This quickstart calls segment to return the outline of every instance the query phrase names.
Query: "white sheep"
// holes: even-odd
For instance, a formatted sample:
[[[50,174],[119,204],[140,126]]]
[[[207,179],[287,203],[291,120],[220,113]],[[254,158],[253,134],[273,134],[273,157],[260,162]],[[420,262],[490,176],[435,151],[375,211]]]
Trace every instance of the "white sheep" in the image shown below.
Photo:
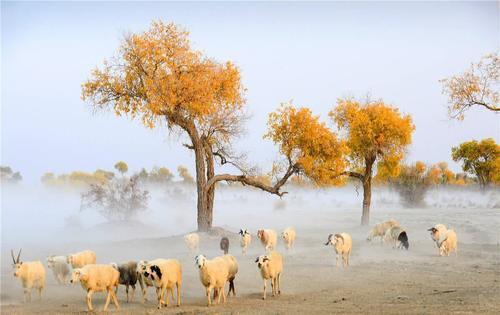
[[[240,229],[240,233],[239,231],[240,237],[240,247],[241,245],[243,255],[246,255],[248,248],[251,243],[251,239],[252,239],[251,235],[247,229]]]
[[[199,248],[199,235],[196,233],[193,233],[185,235],[184,239],[188,248],[192,254],[198,252]]]
[[[334,247],[336,254],[336,266],[339,267],[340,265],[340,259],[342,259],[342,263],[344,267],[348,266],[350,262],[350,257],[352,250],[352,239],[350,235],[346,233],[342,233],[338,234],[330,234],[326,243],[325,244],[326,246],[331,245]]]
[[[217,296],[217,300],[214,299],[214,303],[219,304],[222,295],[223,303],[226,303],[226,296],[224,292],[225,283],[228,281],[229,275],[229,270],[227,261],[221,257],[217,257],[209,261],[204,255],[199,255],[195,257],[195,263],[199,269],[199,274],[200,280],[206,291],[207,301],[207,306],[210,306],[212,304],[211,299],[211,292],[213,288],[217,292],[214,292],[214,296]]]
[[[433,227],[428,229],[430,232],[431,237],[435,244],[435,245],[439,252],[440,242],[441,244],[441,239],[444,239],[445,235],[446,235],[447,229],[445,225],[443,224],[437,224]]]
[[[173,298],[174,285],[176,287],[177,297],[177,306],[181,305],[180,291],[182,284],[182,268],[180,262],[175,259],[155,259],[147,263],[142,273],[144,277],[151,279],[157,290],[158,305],[158,309],[161,309],[162,305],[169,306],[169,290]]]
[[[114,268],[110,265],[96,264],[88,264],[81,268],[74,268],[70,282],[74,283],[79,281],[83,289],[87,292],[86,299],[88,311],[93,311],[92,300],[92,295],[96,292],[107,292],[107,298],[103,310],[106,311],[112,297],[112,299],[117,309],[121,309],[120,308],[114,289],[119,285],[119,271]]]
[[[70,273],[70,269],[65,256],[58,256],[52,255],[48,257],[47,258],[47,265],[50,270],[51,268],[54,275],[54,276],[59,284],[65,284]]]
[[[454,230],[450,229],[448,230],[447,230],[443,241],[441,242],[439,247],[440,251],[440,256],[449,256],[452,251],[456,251],[455,252],[456,257],[458,255],[457,240],[457,236]]]
[[[389,220],[376,225],[371,229],[369,234],[367,238],[367,241],[371,241],[376,237],[380,237],[381,244],[387,230],[395,226],[400,226],[400,225],[396,220],[392,219]]]
[[[152,287],[154,286],[153,281],[148,277],[144,277],[143,273],[146,269],[146,267],[148,263],[147,261],[142,260],[138,262],[137,267],[137,272],[138,280],[140,284],[142,292],[143,298],[143,302],[144,304],[147,300],[146,295],[146,290],[148,287]]]
[[[68,255],[67,258],[67,263],[72,265],[73,268],[81,268],[88,264],[95,264],[96,262],[96,256],[95,252],[88,250],[87,250],[73,254]]]
[[[266,251],[274,250],[276,248],[277,240],[277,234],[274,230],[270,229],[259,229],[257,235],[259,239],[260,239],[261,243],[265,248]]]
[[[24,302],[31,302],[31,295],[32,289],[37,289],[39,294],[39,300],[41,300],[43,290],[45,286],[45,270],[43,265],[40,261],[24,262],[20,261],[21,249],[15,259],[14,254],[11,249],[11,254],[13,261],[13,266],[14,276],[20,280],[23,287],[24,295]]]
[[[285,247],[287,250],[292,248],[294,245],[296,236],[296,232],[294,228],[292,227],[287,227],[282,233],[282,238],[284,242]]]
[[[255,262],[257,263],[264,283],[263,290],[263,299],[266,300],[266,292],[267,286],[266,281],[270,279],[271,280],[272,296],[281,295],[281,275],[283,271],[283,259],[282,255],[275,251],[271,251],[268,255],[262,255],[257,258]]]
[[[405,248],[407,251],[409,248],[409,244],[407,232],[401,227],[399,226],[394,226],[387,230],[385,235],[384,236],[384,242],[387,244],[392,244],[393,248],[399,248],[397,249]]]

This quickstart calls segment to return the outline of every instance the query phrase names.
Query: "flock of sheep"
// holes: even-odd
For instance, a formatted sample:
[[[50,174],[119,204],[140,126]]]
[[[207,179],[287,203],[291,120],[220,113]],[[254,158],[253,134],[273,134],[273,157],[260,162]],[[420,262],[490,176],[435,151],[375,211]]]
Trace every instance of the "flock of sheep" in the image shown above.
[[[119,305],[116,293],[119,284],[126,287],[127,303],[131,300],[129,293],[129,286],[133,289],[131,296],[133,297],[136,284],[140,285],[143,297],[143,304],[146,300],[146,289],[151,286],[156,288],[159,309],[164,305],[169,307],[169,295],[174,301],[174,286],[176,290],[176,305],[181,306],[182,266],[177,259],[157,259],[148,261],[102,264],[96,264],[96,255],[93,251],[88,250],[66,256],[47,256],[47,267],[53,271],[56,280],[63,285],[70,275],[70,283],[79,282],[86,293],[87,310],[92,311],[92,295],[96,292],[108,292],[104,307],[106,311],[111,299],[118,310]],[[221,298],[226,301],[225,284],[229,283],[228,294],[236,295],[234,281],[238,272],[238,263],[235,257],[229,254],[229,238],[223,237],[219,243],[224,255],[209,260],[203,255],[196,255],[195,264],[199,271],[200,282],[205,289],[208,307],[213,303],[220,303]],[[266,299],[267,280],[271,281],[272,296],[281,295],[281,275],[283,271],[283,256],[275,250],[278,239],[276,231],[269,229],[262,229],[257,232],[257,236],[267,253],[258,257],[255,261],[264,282],[262,299]],[[45,269],[41,261],[25,262],[20,261],[21,249],[16,258],[11,250],[13,262],[14,274],[22,283],[25,301],[31,301],[31,289],[38,289],[40,300],[45,284]],[[408,235],[404,228],[394,219],[375,225],[371,230],[367,240],[371,241],[376,237],[380,237],[381,241],[396,248],[409,249]],[[457,236],[453,229],[448,229],[442,224],[438,224],[428,230],[439,251],[439,256],[449,256],[452,251],[457,252]],[[339,266],[341,260],[344,267],[348,266],[352,249],[352,237],[347,233],[329,234],[326,244],[334,247],[336,254],[336,265]],[[297,232],[292,228],[286,228],[281,235],[286,249],[293,248]],[[185,241],[189,250],[193,253],[198,252],[200,237],[196,232],[185,236]],[[245,256],[253,238],[247,229],[243,229],[239,233],[242,252]],[[71,277],[69,265],[72,267]]]

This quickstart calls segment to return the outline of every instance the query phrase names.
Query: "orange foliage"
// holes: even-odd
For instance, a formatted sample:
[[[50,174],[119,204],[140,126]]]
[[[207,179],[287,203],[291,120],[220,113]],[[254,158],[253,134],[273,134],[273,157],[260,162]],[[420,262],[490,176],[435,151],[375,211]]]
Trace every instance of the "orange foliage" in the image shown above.
[[[337,125],[340,131],[346,133],[346,139],[349,150],[349,155],[352,168],[365,168],[367,162],[374,162],[378,159],[383,165],[385,164],[394,166],[403,158],[406,148],[411,142],[411,135],[415,128],[409,115],[401,115],[398,109],[387,105],[382,101],[368,101],[362,105],[358,100],[351,99],[338,99],[338,105],[328,114]]]
[[[289,104],[283,104],[277,111],[270,114],[268,123],[269,131],[264,137],[271,139],[274,143],[279,145],[280,152],[289,160],[300,165],[301,171],[318,185],[335,185],[344,182],[338,176],[344,169],[345,165],[343,157],[346,151],[346,147],[326,125],[325,123],[319,121],[319,117],[312,115],[311,111],[307,108],[296,108]]]
[[[127,35],[119,50],[118,57],[105,62],[103,67],[94,70],[90,79],[82,85],[82,99],[91,101],[96,107],[103,107],[112,104],[116,115],[127,115],[133,118],[139,116],[145,125],[151,128],[160,123],[159,118],[166,116],[169,126],[177,125],[176,114],[196,120],[200,125],[205,125],[210,118],[219,112],[240,111],[244,101],[242,95],[243,89],[238,68],[230,62],[219,63],[192,49],[188,37],[188,32],[173,24],[166,24],[160,21],[152,22],[150,29],[142,33]]]

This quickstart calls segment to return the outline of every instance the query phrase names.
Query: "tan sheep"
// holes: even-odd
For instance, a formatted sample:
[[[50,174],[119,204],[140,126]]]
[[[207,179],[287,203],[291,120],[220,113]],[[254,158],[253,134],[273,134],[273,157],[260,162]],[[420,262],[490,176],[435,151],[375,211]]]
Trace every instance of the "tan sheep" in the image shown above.
[[[261,276],[264,282],[263,293],[263,299],[266,300],[266,292],[267,286],[266,281],[270,279],[271,280],[272,296],[281,295],[281,275],[283,271],[283,259],[282,255],[275,251],[271,251],[268,255],[262,255],[258,257],[255,262],[257,263],[260,270]]]
[[[79,281],[83,289],[87,292],[86,300],[89,312],[93,310],[92,301],[92,295],[96,292],[103,292],[107,291],[107,298],[103,310],[106,311],[112,297],[112,299],[117,309],[121,309],[120,308],[114,289],[119,285],[119,271],[114,268],[110,265],[96,264],[90,264],[80,268],[74,269],[72,275],[70,282],[73,283]]]
[[[243,255],[246,255],[248,248],[251,243],[251,239],[252,239],[251,235],[248,230],[244,229],[245,230],[241,229],[239,233],[240,235],[240,247],[241,245]]]
[[[277,234],[274,230],[270,229],[259,229],[257,235],[259,239],[260,239],[261,243],[265,248],[266,251],[274,250],[276,248],[277,240]]]
[[[445,225],[443,224],[436,224],[435,226],[429,229],[431,237],[434,242],[436,247],[438,250],[439,252],[440,242],[441,244],[441,239],[444,239],[445,235],[446,235],[447,229]]]
[[[389,220],[376,225],[371,229],[368,238],[367,236],[367,241],[371,241],[376,237],[380,237],[381,244],[387,230],[395,226],[399,226],[400,225],[396,220],[392,219]]]
[[[23,287],[24,295],[24,302],[31,302],[31,295],[32,289],[37,289],[39,294],[39,300],[41,300],[43,290],[45,286],[45,278],[46,280],[45,270],[43,265],[40,261],[24,262],[20,261],[21,249],[15,259],[14,254],[11,249],[11,255],[13,260],[13,264],[14,276],[20,280]]]
[[[195,263],[199,269],[199,274],[200,280],[206,291],[207,301],[207,306],[211,306],[211,292],[213,288],[217,292],[214,292],[214,296],[217,296],[217,300],[214,299],[214,303],[219,304],[222,295],[223,303],[226,303],[226,296],[224,292],[225,283],[228,281],[230,272],[229,271],[228,263],[225,259],[221,257],[217,257],[209,261],[204,255],[198,255],[195,259]]]
[[[181,305],[180,291],[182,284],[182,268],[180,262],[175,259],[155,259],[147,263],[143,271],[143,277],[151,279],[157,291],[158,305],[158,309],[161,309],[162,305],[169,306],[169,291],[171,292],[172,300],[173,298],[174,285],[176,287],[177,297],[177,306]]]
[[[407,232],[401,227],[399,226],[394,226],[387,230],[385,235],[384,236],[384,241],[386,244],[390,244],[395,248],[401,249],[404,248],[407,250],[409,249],[409,244]]]
[[[450,229],[451,230],[447,230],[443,241],[441,242],[439,247],[440,251],[440,256],[449,256],[452,251],[456,251],[455,252],[456,257],[458,255],[457,240],[457,236],[454,230]]]
[[[282,238],[284,242],[285,247],[287,250],[292,248],[294,245],[296,236],[296,232],[294,228],[292,227],[287,227],[282,233]]]
[[[185,235],[184,239],[188,248],[192,254],[198,252],[199,248],[199,235],[196,233],[193,233]]]
[[[338,234],[330,234],[326,243],[325,244],[326,246],[331,245],[334,247],[336,254],[336,266],[339,267],[340,263],[340,259],[342,259],[342,263],[344,267],[349,266],[350,261],[350,257],[352,250],[352,239],[350,235],[346,233],[342,233]]]
[[[73,268],[81,268],[89,264],[95,264],[96,262],[96,256],[95,252],[88,250],[87,250],[73,254],[67,256],[67,263],[72,265]]]

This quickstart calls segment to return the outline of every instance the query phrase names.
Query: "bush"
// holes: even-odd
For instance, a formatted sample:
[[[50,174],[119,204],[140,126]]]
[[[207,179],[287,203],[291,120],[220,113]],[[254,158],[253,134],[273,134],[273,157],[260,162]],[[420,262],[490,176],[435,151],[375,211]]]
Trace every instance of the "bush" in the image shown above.
[[[414,207],[425,206],[425,196],[431,184],[429,173],[421,162],[418,162],[414,165],[403,165],[398,176],[390,180],[390,184],[399,194],[402,204],[408,207]]]
[[[105,218],[110,221],[119,220],[129,220],[134,218],[147,209],[149,200],[149,191],[140,189],[137,175],[130,178],[116,178],[109,182],[96,184],[91,184],[89,191],[81,195],[81,210],[89,208],[95,208]]]

